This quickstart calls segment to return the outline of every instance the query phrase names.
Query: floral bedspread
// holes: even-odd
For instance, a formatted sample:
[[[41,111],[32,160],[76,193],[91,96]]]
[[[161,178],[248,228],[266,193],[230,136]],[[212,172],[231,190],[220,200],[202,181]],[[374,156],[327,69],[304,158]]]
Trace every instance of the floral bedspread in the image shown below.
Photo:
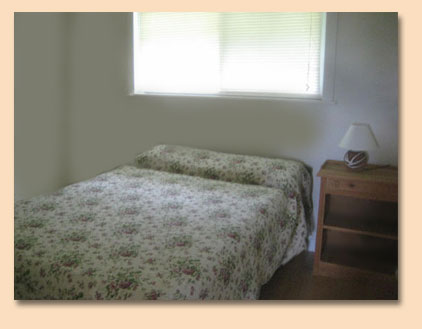
[[[53,194],[41,196],[15,203],[15,299],[162,299],[167,300],[190,299],[258,299],[261,285],[267,282],[278,267],[305,249],[309,225],[299,190],[269,188],[265,186],[238,183],[128,166],[123,166],[92,179],[66,187]]]

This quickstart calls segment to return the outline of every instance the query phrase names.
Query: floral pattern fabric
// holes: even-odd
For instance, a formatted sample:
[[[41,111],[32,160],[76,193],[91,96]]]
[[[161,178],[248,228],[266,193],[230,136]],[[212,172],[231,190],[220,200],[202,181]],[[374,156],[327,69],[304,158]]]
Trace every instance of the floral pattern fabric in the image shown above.
[[[146,168],[201,177],[245,184],[260,185],[281,189],[287,193],[293,195],[298,199],[298,203],[302,203],[304,208],[306,220],[311,232],[313,223],[312,216],[313,205],[312,202],[312,174],[311,169],[301,162],[295,160],[281,159],[280,158],[274,159],[255,156],[250,156],[218,152],[175,145],[157,145],[152,149],[137,156],[135,162],[138,167]]]
[[[15,299],[162,299],[167,300],[190,299],[258,299],[261,285],[267,282],[278,267],[305,249],[309,225],[300,191],[224,181],[131,166],[123,166],[89,180],[68,186],[53,194],[15,202]]]

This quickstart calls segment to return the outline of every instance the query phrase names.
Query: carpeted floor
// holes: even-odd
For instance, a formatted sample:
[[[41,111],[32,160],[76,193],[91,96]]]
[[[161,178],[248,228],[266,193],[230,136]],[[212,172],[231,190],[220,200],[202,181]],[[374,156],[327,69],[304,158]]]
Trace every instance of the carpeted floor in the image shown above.
[[[312,275],[313,260],[314,254],[310,252],[304,252],[284,266],[280,267],[269,282],[262,287],[260,299],[267,300],[398,300],[398,292],[397,281],[361,281],[342,279]]]

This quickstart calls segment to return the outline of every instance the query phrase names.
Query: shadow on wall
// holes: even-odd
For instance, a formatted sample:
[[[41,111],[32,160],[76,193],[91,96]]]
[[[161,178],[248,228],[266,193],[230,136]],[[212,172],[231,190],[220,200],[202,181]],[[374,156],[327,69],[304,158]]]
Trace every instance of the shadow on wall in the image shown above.
[[[14,155],[15,187],[14,192],[15,200],[27,198],[38,194],[52,192],[68,183],[69,169],[68,165],[69,161],[68,147],[70,142],[68,94],[69,84],[67,79],[68,57],[68,13],[15,13],[14,20],[15,25],[14,44],[15,56],[14,79]]]

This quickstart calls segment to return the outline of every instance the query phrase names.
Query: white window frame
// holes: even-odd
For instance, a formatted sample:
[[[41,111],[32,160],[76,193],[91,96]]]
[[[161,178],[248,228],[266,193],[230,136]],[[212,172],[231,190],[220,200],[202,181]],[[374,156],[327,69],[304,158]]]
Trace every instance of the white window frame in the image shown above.
[[[336,104],[335,95],[335,77],[336,55],[337,31],[338,26],[337,19],[338,14],[333,12],[329,12],[324,14],[322,29],[326,31],[322,36],[321,67],[321,95],[265,93],[261,93],[241,92],[237,93],[233,92],[221,92],[217,94],[169,93],[151,92],[135,93],[134,88],[134,54],[133,50],[134,38],[133,24],[134,18],[134,13],[129,13],[128,17],[129,35],[130,44],[128,45],[129,55],[129,82],[127,88],[129,96],[138,97],[153,97],[200,98],[245,99],[263,99],[281,101],[289,101],[322,102],[332,104]]]

